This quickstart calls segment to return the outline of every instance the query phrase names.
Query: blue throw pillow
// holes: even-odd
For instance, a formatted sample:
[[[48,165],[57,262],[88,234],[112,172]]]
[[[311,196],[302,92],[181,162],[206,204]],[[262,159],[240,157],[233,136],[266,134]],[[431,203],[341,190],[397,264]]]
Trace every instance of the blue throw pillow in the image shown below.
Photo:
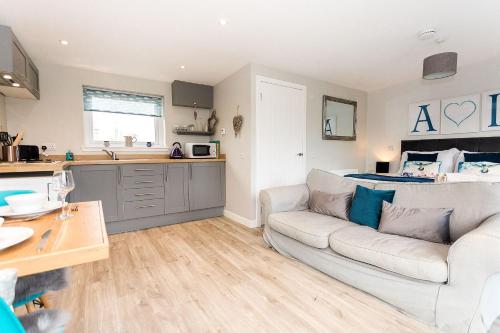
[[[350,211],[350,221],[361,225],[365,225],[375,229],[377,229],[379,224],[382,208],[383,200],[392,203],[395,192],[394,190],[374,190],[358,185],[357,185]]]
[[[0,191],[0,206],[4,206],[8,205],[6,201],[5,202],[5,197],[17,195],[22,194],[34,193],[34,191],[30,190],[6,190],[4,191]]]
[[[484,153],[464,153],[464,161],[467,162],[485,162],[500,163],[500,153],[491,152],[488,152]]]

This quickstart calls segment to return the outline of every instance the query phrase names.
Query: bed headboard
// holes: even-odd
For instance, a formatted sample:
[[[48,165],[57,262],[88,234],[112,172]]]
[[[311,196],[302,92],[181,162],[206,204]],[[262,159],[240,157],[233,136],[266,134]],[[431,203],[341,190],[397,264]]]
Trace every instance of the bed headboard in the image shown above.
[[[475,137],[471,138],[457,138],[435,139],[413,140],[401,140],[401,153],[405,151],[436,151],[454,148],[461,150],[465,150],[473,152],[500,152],[500,137]]]

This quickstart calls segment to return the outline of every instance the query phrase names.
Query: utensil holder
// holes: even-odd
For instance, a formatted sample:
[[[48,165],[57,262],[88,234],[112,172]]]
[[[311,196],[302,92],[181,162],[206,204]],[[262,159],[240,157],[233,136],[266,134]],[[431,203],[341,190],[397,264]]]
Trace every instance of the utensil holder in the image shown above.
[[[2,157],[3,161],[13,163],[19,161],[19,153],[18,146],[2,146]]]

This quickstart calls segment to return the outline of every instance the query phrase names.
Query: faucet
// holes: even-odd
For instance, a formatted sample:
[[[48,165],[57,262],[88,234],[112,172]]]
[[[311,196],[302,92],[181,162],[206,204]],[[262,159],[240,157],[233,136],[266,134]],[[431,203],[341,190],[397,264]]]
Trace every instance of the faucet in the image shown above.
[[[117,156],[116,152],[105,149],[102,149],[102,151],[104,151],[107,155],[111,157],[112,160],[119,160],[119,158]]]

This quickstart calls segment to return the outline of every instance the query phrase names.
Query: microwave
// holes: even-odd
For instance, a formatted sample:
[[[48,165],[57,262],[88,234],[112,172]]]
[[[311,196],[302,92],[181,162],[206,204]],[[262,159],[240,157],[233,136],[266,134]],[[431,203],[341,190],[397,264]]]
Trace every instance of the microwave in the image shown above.
[[[217,150],[216,143],[186,143],[184,147],[184,154],[186,158],[217,158]]]

